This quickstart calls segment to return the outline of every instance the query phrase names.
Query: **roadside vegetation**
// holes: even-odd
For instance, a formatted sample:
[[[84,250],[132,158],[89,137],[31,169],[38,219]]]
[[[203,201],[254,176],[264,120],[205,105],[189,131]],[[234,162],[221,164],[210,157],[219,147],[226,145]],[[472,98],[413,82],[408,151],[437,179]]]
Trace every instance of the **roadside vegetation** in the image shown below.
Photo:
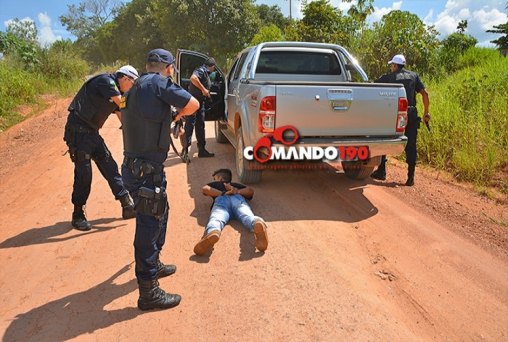
[[[370,25],[366,19],[374,10],[373,0],[357,0],[346,13],[333,6],[329,0],[302,1],[303,18],[297,20],[284,17],[279,6],[258,5],[252,0],[155,0],[151,1],[135,0],[120,5],[114,0],[83,0],[79,5],[68,5],[68,12],[59,18],[63,25],[77,37],[76,41],[58,41],[50,47],[40,48],[36,42],[37,33],[35,25],[17,20],[4,32],[0,32],[0,51],[4,57],[0,61],[0,131],[23,119],[14,111],[17,105],[36,102],[38,94],[51,92],[70,94],[78,89],[85,75],[100,70],[113,70],[106,66],[119,65],[121,60],[143,71],[145,55],[148,50],[161,46],[173,52],[178,48],[200,51],[215,57],[222,69],[227,70],[236,54],[245,47],[265,41],[293,40],[335,43],[344,46],[356,57],[372,80],[389,71],[386,62],[395,54],[405,54],[408,62],[407,67],[419,73],[430,94],[432,121],[430,134],[423,126],[419,133],[419,147],[420,161],[450,172],[458,179],[472,182],[480,186],[496,186],[508,195],[508,61],[495,48],[477,48],[477,39],[467,34],[467,20],[458,23],[456,32],[442,39],[434,28],[425,24],[412,12],[396,10],[387,14],[378,22]],[[508,23],[492,27],[488,32],[504,34],[493,41],[500,50],[508,48]]]
[[[6,32],[0,32],[0,50],[3,56],[0,62],[0,132],[22,120],[25,118],[16,111],[17,106],[24,104],[35,104],[39,102],[39,95],[43,94],[54,93],[65,96],[74,91],[77,85],[89,71],[88,63],[74,52],[72,41],[57,41],[51,47],[45,48],[40,47],[37,42],[37,29],[33,23],[15,20]]]

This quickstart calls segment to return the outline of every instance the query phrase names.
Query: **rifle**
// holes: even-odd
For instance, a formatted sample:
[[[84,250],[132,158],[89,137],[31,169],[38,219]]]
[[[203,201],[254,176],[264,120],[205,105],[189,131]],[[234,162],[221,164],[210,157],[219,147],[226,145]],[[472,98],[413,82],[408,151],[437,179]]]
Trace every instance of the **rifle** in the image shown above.
[[[183,117],[175,121],[176,116],[177,117],[178,113],[175,107],[171,107],[171,112],[172,120],[170,124],[170,143],[174,152],[187,164],[190,163],[190,160],[187,153],[187,141],[185,135],[184,128],[184,124]],[[179,139],[182,146],[182,149],[179,153],[172,139]]]

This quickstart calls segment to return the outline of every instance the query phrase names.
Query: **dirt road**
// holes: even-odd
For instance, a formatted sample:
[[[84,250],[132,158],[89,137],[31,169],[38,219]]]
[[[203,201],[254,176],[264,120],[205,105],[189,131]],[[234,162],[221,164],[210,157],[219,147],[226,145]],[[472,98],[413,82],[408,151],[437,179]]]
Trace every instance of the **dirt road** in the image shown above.
[[[453,340],[508,341],[508,205],[497,204],[443,178],[440,173],[418,167],[415,188],[397,186],[405,180],[403,165],[390,161],[388,182],[349,181],[343,173],[331,170],[266,172],[252,202],[253,210],[268,221],[270,244],[265,254],[256,252],[253,237],[236,222],[227,227],[210,257],[196,257],[191,250],[202,234],[211,202],[200,193],[201,186],[210,180],[211,172],[220,167],[234,167],[233,147],[214,143],[212,126],[207,126],[208,146],[217,156],[210,159],[194,158],[188,167],[171,154],[166,163],[171,210],[167,241],[161,259],[178,267],[177,274],[161,280],[162,288],[183,295],[181,306],[165,311],[141,312],[135,307],[138,294],[133,267],[134,220],[122,221],[119,203],[115,202],[105,181],[96,168],[87,212],[94,229],[88,232],[73,231],[69,223],[71,212],[72,165],[65,151],[62,135],[68,100],[55,100],[44,113],[0,134],[0,334],[4,341],[58,341],[65,340],[130,341],[222,341]],[[111,117],[101,132],[119,163],[122,151],[121,131],[115,117]]]

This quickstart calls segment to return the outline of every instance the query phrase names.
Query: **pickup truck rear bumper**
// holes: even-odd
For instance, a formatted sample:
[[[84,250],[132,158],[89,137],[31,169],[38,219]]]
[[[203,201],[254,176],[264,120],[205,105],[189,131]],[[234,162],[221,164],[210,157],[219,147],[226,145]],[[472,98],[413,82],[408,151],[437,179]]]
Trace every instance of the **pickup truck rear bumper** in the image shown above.
[[[396,155],[401,154],[404,150],[407,140],[407,136],[400,136],[396,137],[380,138],[381,137],[366,138],[359,137],[343,138],[339,139],[335,138],[300,138],[293,146],[297,147],[300,146],[309,147],[313,146],[327,148],[325,147],[356,146],[368,146],[369,150],[369,154],[371,158],[376,156],[387,155]],[[272,146],[285,146],[282,144],[276,143]]]

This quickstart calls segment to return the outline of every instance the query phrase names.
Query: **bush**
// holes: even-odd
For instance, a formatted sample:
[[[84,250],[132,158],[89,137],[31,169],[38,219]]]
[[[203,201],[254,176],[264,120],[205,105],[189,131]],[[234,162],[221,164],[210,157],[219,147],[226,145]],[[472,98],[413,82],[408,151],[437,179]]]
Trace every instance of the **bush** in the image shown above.
[[[55,79],[71,80],[80,79],[89,72],[89,66],[84,60],[75,55],[71,46],[67,46],[64,44],[55,44],[50,48],[42,51],[41,56],[41,62],[38,68],[38,71],[47,78],[57,80]]]
[[[11,39],[9,35],[2,34],[0,38],[5,54],[4,58],[0,61],[0,106],[0,131],[24,119],[14,109],[21,104],[37,103],[37,95],[50,92],[57,92],[63,95],[76,91],[83,81],[84,77],[89,71],[88,64],[74,53],[70,41],[56,42],[51,48],[30,50],[34,55],[29,58],[32,63],[28,63],[23,57],[24,49],[23,40]]]
[[[472,48],[459,58],[458,64],[463,68],[445,79],[428,82],[426,85],[430,95],[432,119],[432,134],[420,131],[419,138],[420,159],[437,167],[451,171],[458,179],[476,182],[481,185],[494,185],[505,187],[505,184],[497,184],[495,175],[503,170],[508,164],[508,88],[508,59],[501,57],[496,50],[490,49]]]
[[[20,68],[12,67],[7,59],[0,61],[0,78],[3,82],[0,82],[0,132],[8,127],[22,120],[22,116],[14,112],[15,107],[21,104],[28,103],[32,103],[36,102],[36,96],[44,87],[44,82],[40,76],[32,72],[26,71]]]

